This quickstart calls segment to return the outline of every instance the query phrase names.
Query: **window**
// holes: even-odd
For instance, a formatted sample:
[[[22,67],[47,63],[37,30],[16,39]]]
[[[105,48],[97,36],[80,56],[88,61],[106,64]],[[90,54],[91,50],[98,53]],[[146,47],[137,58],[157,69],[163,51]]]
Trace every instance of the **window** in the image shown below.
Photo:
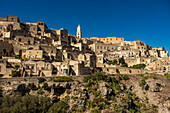
[[[106,49],[106,47],[103,48]]]
[[[18,41],[21,42],[21,38],[20,37]]]
[[[34,69],[34,66],[32,66],[32,69]]]
[[[97,49],[99,49],[99,46],[97,46]]]
[[[67,74],[68,73],[68,69],[64,69],[64,74]]]
[[[1,71],[1,65],[0,67],[0,73]]]
[[[106,48],[109,49],[109,47]]]
[[[30,46],[30,39],[28,39],[28,43]]]
[[[140,47],[137,48],[140,49]]]
[[[102,49],[102,46],[99,48]]]

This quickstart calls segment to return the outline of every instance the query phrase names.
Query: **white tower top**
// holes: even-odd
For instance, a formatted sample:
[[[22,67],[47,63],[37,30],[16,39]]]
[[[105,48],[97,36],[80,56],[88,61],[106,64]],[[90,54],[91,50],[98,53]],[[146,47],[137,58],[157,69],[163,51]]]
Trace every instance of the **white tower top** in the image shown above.
[[[79,38],[82,38],[81,35],[82,37],[81,33],[81,29],[80,25],[78,25],[77,30],[77,35],[75,35]]]

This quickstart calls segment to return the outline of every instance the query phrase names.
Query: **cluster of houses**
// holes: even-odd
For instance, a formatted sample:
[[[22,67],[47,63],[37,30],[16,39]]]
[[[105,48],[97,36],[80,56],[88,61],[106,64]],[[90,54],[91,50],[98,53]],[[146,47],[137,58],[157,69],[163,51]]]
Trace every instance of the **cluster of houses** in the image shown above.
[[[73,76],[88,75],[95,72],[96,70],[100,70],[112,74],[120,73],[123,74],[138,74],[147,72],[164,73],[170,71],[170,58],[167,51],[163,47],[157,48],[153,48],[142,41],[138,40],[134,41],[125,41],[124,38],[111,37],[101,38],[96,37],[86,38],[87,37],[82,38],[82,34],[80,25],[78,25],[77,30],[76,36],[68,34],[68,30],[63,28],[59,29],[48,29],[46,23],[41,21],[37,21],[37,23],[20,22],[20,19],[16,16],[8,16],[5,18],[0,16],[0,76],[5,77],[13,77],[18,76],[22,77],[33,76],[44,76],[48,77],[55,76]],[[138,69],[129,68],[139,64],[146,64],[146,68]],[[123,59],[127,65],[125,68],[120,62],[119,64],[119,59]],[[118,62],[115,64],[108,64],[107,61],[116,61]]]

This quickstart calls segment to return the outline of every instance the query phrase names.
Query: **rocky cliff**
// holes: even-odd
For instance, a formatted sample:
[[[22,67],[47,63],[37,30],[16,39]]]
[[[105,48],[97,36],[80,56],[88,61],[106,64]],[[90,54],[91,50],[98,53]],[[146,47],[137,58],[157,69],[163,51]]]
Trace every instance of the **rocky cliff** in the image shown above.
[[[1,85],[2,95],[4,96],[13,94],[13,92],[19,92],[23,95],[29,94],[40,97],[50,97],[53,103],[64,101],[68,107],[65,110],[65,112],[88,112],[86,113],[97,112],[109,113],[116,112],[120,112],[124,113],[129,112],[147,112],[154,113],[152,112],[166,113],[170,112],[170,81],[163,75],[148,74],[138,75],[107,75],[101,72],[98,72],[94,75],[85,76],[79,77],[69,77],[47,78],[38,78],[36,82],[31,82],[26,80],[18,82],[15,81],[5,82]],[[54,109],[51,111],[56,112]]]

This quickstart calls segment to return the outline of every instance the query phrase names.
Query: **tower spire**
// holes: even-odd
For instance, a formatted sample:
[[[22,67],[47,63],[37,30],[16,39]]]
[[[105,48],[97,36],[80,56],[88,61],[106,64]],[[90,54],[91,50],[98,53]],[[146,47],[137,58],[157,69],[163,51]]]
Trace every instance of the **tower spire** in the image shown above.
[[[78,38],[82,38],[81,30],[80,23],[77,28],[77,36]]]

